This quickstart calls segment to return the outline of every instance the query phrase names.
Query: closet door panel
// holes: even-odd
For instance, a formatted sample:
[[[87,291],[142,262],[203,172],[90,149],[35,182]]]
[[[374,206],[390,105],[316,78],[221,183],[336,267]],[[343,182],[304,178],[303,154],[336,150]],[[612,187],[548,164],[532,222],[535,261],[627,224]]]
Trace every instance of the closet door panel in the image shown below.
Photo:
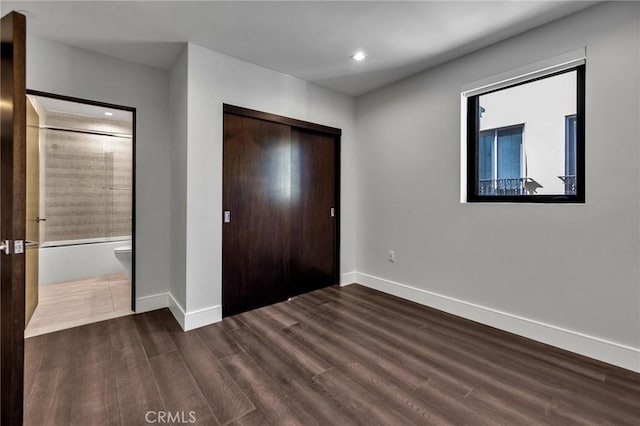
[[[291,128],[287,125],[224,113],[223,209],[229,212],[230,221],[223,224],[223,317],[284,300],[288,297],[287,285],[290,267],[291,191],[290,177],[291,163]]]
[[[336,142],[334,136],[308,130],[292,128],[292,194],[293,194],[291,238],[291,272],[290,291],[292,296],[336,284],[336,218],[332,216],[331,209],[336,207]]]

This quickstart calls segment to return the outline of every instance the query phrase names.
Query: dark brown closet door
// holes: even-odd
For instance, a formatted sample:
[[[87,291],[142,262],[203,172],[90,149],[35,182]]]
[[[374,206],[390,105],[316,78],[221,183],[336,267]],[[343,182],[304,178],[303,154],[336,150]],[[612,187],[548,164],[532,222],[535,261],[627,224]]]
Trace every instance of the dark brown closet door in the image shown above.
[[[291,271],[290,292],[292,296],[336,284],[336,217],[331,213],[336,212],[336,141],[334,136],[309,130],[292,128],[292,192],[295,196],[295,201],[292,205],[291,260]]]
[[[223,316],[228,316],[251,309],[285,300],[288,296],[286,285],[289,280],[290,241],[291,165],[291,126],[225,113],[224,123],[223,209],[229,212],[229,223],[223,223]]]

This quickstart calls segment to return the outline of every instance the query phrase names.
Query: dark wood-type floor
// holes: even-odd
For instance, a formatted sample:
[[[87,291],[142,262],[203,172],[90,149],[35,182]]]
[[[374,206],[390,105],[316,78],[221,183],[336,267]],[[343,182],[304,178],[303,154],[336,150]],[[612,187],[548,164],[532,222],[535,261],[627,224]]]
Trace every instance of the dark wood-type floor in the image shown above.
[[[356,285],[343,288],[332,287],[298,297],[293,300],[231,317],[222,322],[186,333],[181,331],[168,309],[120,318],[26,340],[26,425],[126,425],[145,424],[145,413],[151,410],[185,413],[181,418],[188,422],[191,411],[199,424],[275,425],[288,424],[310,425],[497,424],[591,424],[640,425],[640,375],[521,338]]]

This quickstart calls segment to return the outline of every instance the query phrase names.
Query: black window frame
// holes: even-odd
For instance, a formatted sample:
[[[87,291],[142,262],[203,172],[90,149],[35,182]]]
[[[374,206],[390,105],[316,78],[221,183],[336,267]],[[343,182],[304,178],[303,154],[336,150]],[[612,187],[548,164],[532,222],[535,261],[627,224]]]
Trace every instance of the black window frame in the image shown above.
[[[476,203],[555,203],[559,204],[568,203],[585,203],[585,64],[541,76],[477,94],[467,97],[467,180],[466,184],[467,194],[467,202]],[[478,163],[478,145],[480,118],[480,109],[479,100],[480,96],[522,85],[574,71],[576,71],[576,149],[577,153],[576,164],[576,194],[509,195],[478,195],[477,167]]]

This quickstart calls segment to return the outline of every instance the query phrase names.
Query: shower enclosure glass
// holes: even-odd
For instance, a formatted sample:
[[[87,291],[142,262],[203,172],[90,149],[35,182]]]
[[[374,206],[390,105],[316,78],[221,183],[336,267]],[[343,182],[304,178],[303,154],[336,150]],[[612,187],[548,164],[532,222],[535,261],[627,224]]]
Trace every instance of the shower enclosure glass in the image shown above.
[[[98,120],[91,118],[51,111],[47,116],[47,126],[42,128],[42,173],[43,187],[41,211],[46,219],[41,236],[43,244],[79,244],[120,239],[129,239],[131,235],[132,189],[132,167],[131,122]]]

